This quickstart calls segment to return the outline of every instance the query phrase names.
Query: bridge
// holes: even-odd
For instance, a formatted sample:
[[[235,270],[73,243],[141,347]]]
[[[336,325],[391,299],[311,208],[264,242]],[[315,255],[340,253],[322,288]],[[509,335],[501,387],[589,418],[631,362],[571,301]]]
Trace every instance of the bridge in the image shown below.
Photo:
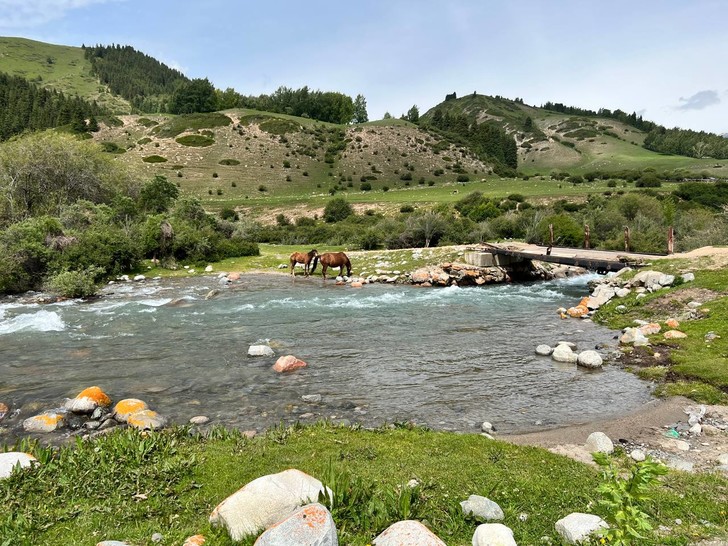
[[[600,273],[615,272],[627,267],[639,267],[645,265],[652,259],[662,257],[658,255],[642,254],[637,253],[554,247],[547,247],[522,243],[511,243],[507,244],[482,244],[468,250],[465,254],[465,260],[468,264],[478,266],[499,266],[509,268],[519,263],[534,260],[572,266],[580,267]]]

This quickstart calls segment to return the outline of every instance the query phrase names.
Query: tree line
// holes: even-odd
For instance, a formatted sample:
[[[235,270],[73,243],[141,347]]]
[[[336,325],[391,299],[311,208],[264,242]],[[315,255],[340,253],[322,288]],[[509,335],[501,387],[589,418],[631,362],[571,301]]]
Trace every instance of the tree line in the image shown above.
[[[644,119],[635,112],[629,114],[619,109],[613,111],[605,108],[601,108],[597,111],[571,106],[567,106],[561,103],[555,103],[548,101],[540,107],[552,111],[576,116],[593,117],[600,117],[614,119],[643,131],[648,132],[660,126],[653,122]]]
[[[484,159],[494,161],[501,166],[516,170],[518,164],[517,151],[517,145],[513,137],[507,134],[505,130],[496,123],[488,122],[479,123],[471,122],[465,114],[444,112],[438,107],[433,113],[427,125],[439,131],[451,140],[465,144],[474,152]]]
[[[128,100],[134,108],[142,112],[167,112],[167,100],[179,85],[190,80],[178,70],[171,68],[152,57],[136,50],[132,47],[113,44],[108,46],[83,46],[85,58],[91,63],[93,73],[116,94]]]
[[[688,156],[698,158],[728,159],[728,139],[722,136],[702,131],[698,132],[692,130],[675,128],[669,129],[659,126],[649,132],[644,141],[644,147],[657,152]]]
[[[86,120],[90,119],[92,127],[95,123],[95,117],[106,113],[96,102],[90,103],[76,96],[69,97],[60,92],[43,88],[20,77],[0,73],[0,141],[4,140],[27,131],[34,131],[68,125],[77,130],[86,131]]]

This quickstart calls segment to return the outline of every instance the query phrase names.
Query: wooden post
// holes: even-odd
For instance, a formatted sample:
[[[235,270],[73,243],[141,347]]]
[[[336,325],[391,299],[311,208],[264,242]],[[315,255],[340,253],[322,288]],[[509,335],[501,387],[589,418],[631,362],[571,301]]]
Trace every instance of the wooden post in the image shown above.
[[[674,253],[674,229],[672,225],[668,229],[667,253],[669,255]]]
[[[588,224],[584,224],[584,248],[586,249],[590,249],[590,229]]]
[[[549,246],[552,247],[553,247],[554,243],[554,233],[553,224],[549,224]]]
[[[625,252],[629,252],[630,250],[630,230],[628,226],[624,228],[624,248]]]

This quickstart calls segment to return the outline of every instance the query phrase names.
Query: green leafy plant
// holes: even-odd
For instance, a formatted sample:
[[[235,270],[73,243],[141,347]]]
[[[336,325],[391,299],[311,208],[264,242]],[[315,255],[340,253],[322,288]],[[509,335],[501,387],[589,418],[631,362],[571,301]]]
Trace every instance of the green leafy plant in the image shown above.
[[[650,490],[659,483],[659,476],[667,475],[667,467],[649,458],[630,467],[626,476],[622,469],[615,466],[609,456],[603,453],[594,453],[592,456],[597,464],[602,467],[603,483],[598,486],[597,491],[602,495],[597,504],[606,509],[606,520],[610,528],[600,530],[599,534],[607,544],[618,546],[629,546],[640,543],[645,539],[644,535],[652,530],[648,515],[640,506],[650,498]]]

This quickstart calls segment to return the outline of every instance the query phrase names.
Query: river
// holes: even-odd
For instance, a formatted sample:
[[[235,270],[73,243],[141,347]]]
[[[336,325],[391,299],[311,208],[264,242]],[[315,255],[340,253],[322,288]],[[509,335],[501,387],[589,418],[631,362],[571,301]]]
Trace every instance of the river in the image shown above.
[[[213,276],[116,284],[106,287],[101,298],[90,302],[72,301],[42,305],[23,305],[11,300],[0,304],[0,400],[16,411],[1,424],[0,444],[22,435],[21,420],[43,410],[55,408],[88,386],[99,385],[116,401],[128,397],[140,398],[173,422],[184,423],[197,414],[208,416],[212,422],[256,431],[283,422],[345,419],[366,426],[409,421],[443,430],[476,431],[485,419],[495,424],[501,432],[520,432],[625,414],[652,398],[649,384],[611,364],[593,372],[534,355],[536,344],[570,340],[583,350],[605,342],[615,347],[614,332],[585,320],[560,320],[556,308],[571,305],[586,293],[587,276],[557,281],[464,288],[426,288],[373,284],[358,290],[315,279],[291,278],[281,275],[244,276],[239,284],[221,288]],[[270,369],[276,358],[247,357],[248,346],[267,339],[278,355],[292,354],[307,362],[309,367],[280,375]],[[302,395],[321,394],[320,403],[304,403]],[[205,296],[214,287],[221,291],[208,301]]]

